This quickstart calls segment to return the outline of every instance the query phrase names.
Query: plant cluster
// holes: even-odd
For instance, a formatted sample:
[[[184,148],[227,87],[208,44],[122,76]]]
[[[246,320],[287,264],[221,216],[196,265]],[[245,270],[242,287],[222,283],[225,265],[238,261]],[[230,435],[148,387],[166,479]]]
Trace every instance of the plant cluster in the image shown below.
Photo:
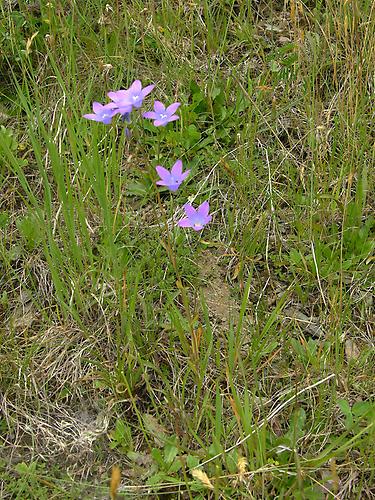
[[[123,121],[131,122],[130,114],[134,108],[138,109],[142,106],[144,98],[155,88],[154,83],[143,88],[140,80],[135,80],[128,89],[123,89],[107,93],[112,102],[103,105],[98,102],[93,102],[93,113],[82,115],[87,119],[106,124],[111,124],[113,116],[120,115]],[[186,217],[182,219],[178,222],[178,226],[187,228],[190,227],[196,231],[200,231],[213,219],[209,212],[209,201],[204,201],[195,209],[189,202],[184,205]],[[173,192],[177,191],[183,181],[188,177],[190,170],[183,171],[182,161],[178,159],[169,171],[161,165],[156,166],[156,171],[160,178],[156,183],[156,185],[164,186]],[[166,106],[161,102],[157,100],[154,103],[154,111],[150,111],[143,113],[143,118],[152,119],[155,127],[165,126],[169,123],[178,120],[179,116],[175,114],[180,105],[179,101]],[[130,133],[127,128],[126,132],[129,137]]]

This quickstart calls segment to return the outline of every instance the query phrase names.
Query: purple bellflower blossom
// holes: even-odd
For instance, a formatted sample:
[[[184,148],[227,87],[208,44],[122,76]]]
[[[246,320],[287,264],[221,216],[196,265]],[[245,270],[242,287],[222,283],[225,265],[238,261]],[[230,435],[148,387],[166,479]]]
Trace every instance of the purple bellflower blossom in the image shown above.
[[[203,229],[203,227],[211,221],[212,217],[209,213],[209,202],[205,200],[196,210],[192,205],[188,203],[184,205],[185,213],[187,217],[179,221],[178,224],[181,227],[192,227],[195,231],[199,231]]]
[[[143,102],[143,100],[153,89],[156,85],[149,85],[143,88],[140,80],[135,80],[129,88],[129,89],[110,92],[106,95],[117,105],[119,111],[122,115],[131,111],[133,107],[140,108]]]
[[[86,118],[97,122],[101,122],[105,124],[110,124],[112,119],[118,112],[115,106],[111,103],[104,105],[98,102],[93,102],[93,109],[94,113],[86,114],[82,116]]]
[[[178,115],[174,114],[180,105],[180,103],[178,102],[173,103],[166,108],[164,104],[159,101],[154,101],[154,111],[146,112],[143,115],[144,118],[148,118],[154,120],[154,126],[164,126],[171,122],[179,119]]]
[[[128,124],[131,123],[130,112],[126,112],[128,113],[125,113],[121,115],[121,119],[123,122],[127,122]]]
[[[177,191],[182,182],[186,179],[190,172],[190,170],[186,170],[183,174],[182,170],[183,166],[181,160],[177,160],[170,171],[161,166],[156,166],[156,170],[160,178],[155,184],[162,186],[166,186],[169,190],[173,191]]]
[[[131,123],[130,112],[128,112],[121,115],[121,121],[125,123],[125,122],[129,124]],[[131,131],[128,127],[124,127],[126,128],[124,129],[126,137],[129,138],[131,137]]]

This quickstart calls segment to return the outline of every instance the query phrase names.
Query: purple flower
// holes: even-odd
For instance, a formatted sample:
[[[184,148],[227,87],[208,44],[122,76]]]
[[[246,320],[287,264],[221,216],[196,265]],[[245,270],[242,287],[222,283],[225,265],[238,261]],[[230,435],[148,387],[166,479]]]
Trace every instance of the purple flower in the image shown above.
[[[86,114],[82,116],[86,118],[97,122],[101,122],[105,124],[110,124],[113,117],[115,115],[119,112],[112,103],[104,105],[98,102],[93,102],[93,109],[94,113]]]
[[[124,113],[121,115],[121,119],[124,123],[126,121],[127,123],[131,123],[130,112],[126,112],[128,113]]]
[[[188,203],[184,205],[185,213],[187,217],[179,221],[178,224],[181,227],[192,227],[195,231],[199,231],[203,229],[203,227],[211,221],[212,217],[209,213],[209,202],[205,200],[196,210],[192,205]]]
[[[180,105],[180,103],[178,102],[173,103],[166,108],[162,102],[158,101],[154,101],[154,111],[149,112],[145,112],[143,115],[144,118],[149,118],[154,120],[154,126],[164,126],[171,122],[179,119],[179,116],[174,114]]]
[[[135,80],[129,88],[130,89],[115,91],[117,92],[109,92],[108,96],[117,106],[121,114],[129,113],[132,109],[132,107],[139,108],[141,107],[143,100],[153,89],[156,85],[148,85],[142,89],[142,85],[140,80]]]
[[[182,170],[183,166],[181,160],[177,160],[173,166],[170,172],[162,166],[156,166],[156,170],[160,178],[161,179],[155,183],[158,185],[165,186],[172,191],[177,191],[180,185],[186,178],[189,174],[191,170],[186,170],[183,174]]]

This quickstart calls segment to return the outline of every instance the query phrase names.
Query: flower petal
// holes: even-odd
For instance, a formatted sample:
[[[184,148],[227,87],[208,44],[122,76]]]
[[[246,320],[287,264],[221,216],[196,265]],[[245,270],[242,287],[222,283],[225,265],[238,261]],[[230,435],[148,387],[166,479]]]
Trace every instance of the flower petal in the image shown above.
[[[185,180],[188,176],[191,170],[189,170],[185,171],[185,172],[181,174],[180,179],[181,182]]]
[[[159,101],[155,101],[154,104],[154,109],[156,113],[160,114],[164,112],[165,112],[165,108],[164,104]]]
[[[165,180],[170,178],[170,172],[162,166],[156,166],[155,168],[160,178]]]
[[[135,80],[131,85],[128,90],[132,92],[131,93],[137,94],[141,92],[142,88],[142,85],[140,80]]]
[[[188,218],[185,218],[181,220],[177,223],[178,226],[183,227],[192,227],[192,223],[191,222]]]
[[[92,108],[93,108],[94,113],[100,113],[100,112],[103,107],[103,105],[101,103],[97,102],[93,102]]]
[[[197,211],[200,216],[206,217],[208,216],[209,208],[209,203],[208,201],[204,201],[198,208]]]
[[[102,123],[106,124],[110,124],[112,120],[113,116],[114,115],[110,115],[112,116],[102,117],[101,122],[102,120]]]
[[[108,103],[104,106],[103,107],[103,108],[110,109],[115,109],[119,107],[118,103],[114,102],[110,102]]]
[[[196,209],[190,204],[188,203],[186,203],[183,208],[184,208],[186,214],[188,218],[192,218],[196,217],[197,213]]]
[[[181,104],[182,103],[176,102],[168,106],[166,109],[168,115],[173,115],[178,108]]]
[[[165,120],[158,120],[158,119],[154,121],[154,126],[158,127],[159,126],[165,126],[168,122]]]
[[[180,160],[180,159],[176,161],[171,170],[171,174],[174,176],[179,177],[182,175],[182,171],[183,167],[182,160]]]
[[[132,110],[132,106],[130,105],[123,105],[119,104],[117,109],[115,110],[118,112],[123,115],[126,114],[130,114],[131,110]]]
[[[87,114],[83,115],[84,118],[95,121],[101,121],[101,119],[99,115],[93,114]]]
[[[150,84],[152,85],[149,85],[143,88],[141,92],[142,96],[142,97],[146,97],[153,89],[155,86],[155,84]]]
[[[146,112],[141,115],[145,118],[154,119],[154,120],[158,118],[159,115],[156,113],[152,111],[148,111],[150,112]]]
[[[171,122],[179,119],[179,116],[177,115],[173,115],[170,117],[168,117],[168,122]]]
[[[107,94],[109,98],[115,102],[118,102],[124,100],[128,97],[128,90],[121,90],[113,92],[108,92]]]

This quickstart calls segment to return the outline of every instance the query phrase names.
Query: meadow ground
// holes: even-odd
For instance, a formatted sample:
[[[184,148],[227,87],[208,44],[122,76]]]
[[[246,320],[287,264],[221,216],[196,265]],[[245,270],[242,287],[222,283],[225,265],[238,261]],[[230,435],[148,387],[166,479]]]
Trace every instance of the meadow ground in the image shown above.
[[[0,498],[37,499],[149,498],[362,499],[375,497],[374,308],[373,304],[375,84],[375,4],[370,0],[265,1],[99,0],[46,1],[3,0],[0,11]],[[94,101],[108,102],[107,92],[127,88],[136,79],[155,86],[140,110],[132,110],[130,124],[116,116],[108,126],[85,119]],[[155,185],[157,164],[170,168],[178,158],[191,173],[176,192]],[[212,220],[200,231],[178,227],[187,200],[195,206],[208,199]],[[152,109],[153,100],[181,103],[178,120],[158,128],[141,114]]]

